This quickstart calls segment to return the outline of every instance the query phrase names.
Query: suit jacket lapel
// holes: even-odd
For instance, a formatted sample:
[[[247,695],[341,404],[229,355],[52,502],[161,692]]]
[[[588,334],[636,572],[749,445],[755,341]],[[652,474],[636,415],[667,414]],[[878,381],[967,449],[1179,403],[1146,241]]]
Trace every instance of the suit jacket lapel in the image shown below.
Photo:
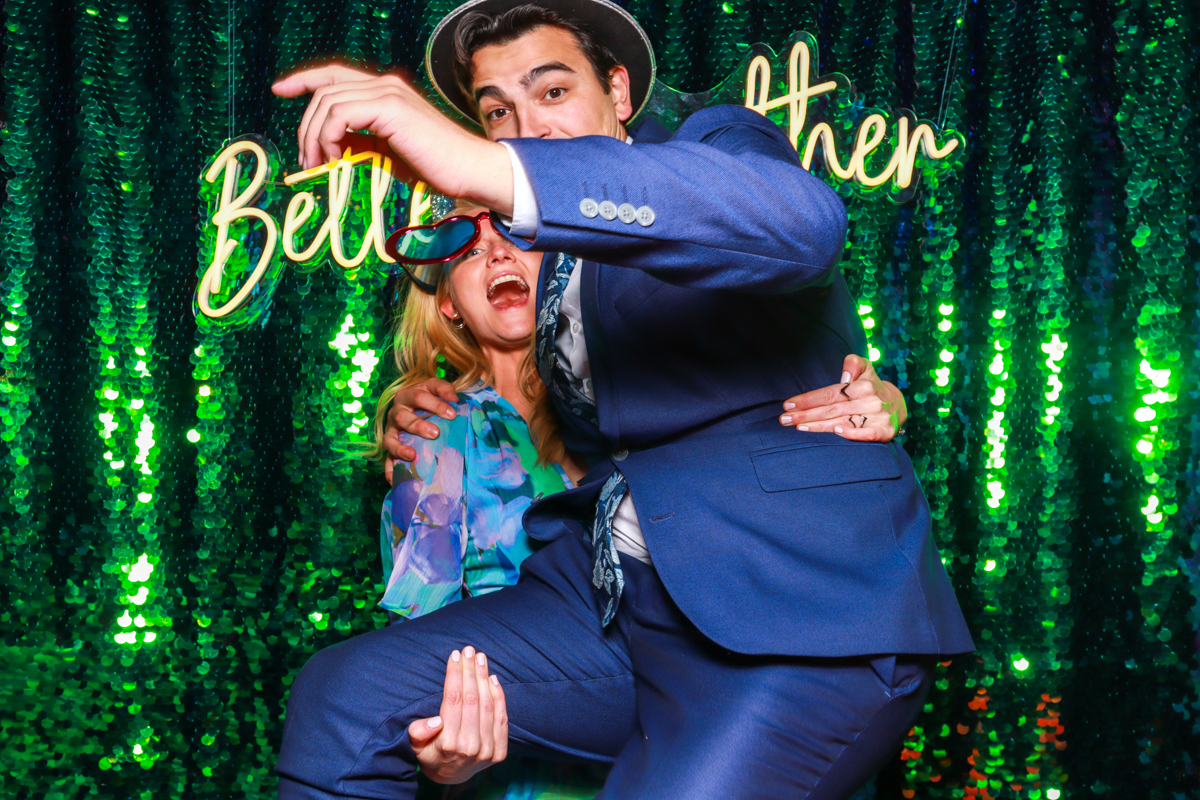
[[[602,324],[600,306],[600,294],[604,271],[603,266],[595,262],[584,260],[581,267],[580,303],[582,320],[592,378],[592,386],[596,402],[597,421],[601,432],[612,441],[618,440],[617,417],[613,412],[613,384],[611,366]]]
[[[552,275],[553,266],[557,256],[555,253],[545,253],[540,266],[536,289],[535,302],[535,316],[540,313],[543,304],[546,291],[546,283]]]

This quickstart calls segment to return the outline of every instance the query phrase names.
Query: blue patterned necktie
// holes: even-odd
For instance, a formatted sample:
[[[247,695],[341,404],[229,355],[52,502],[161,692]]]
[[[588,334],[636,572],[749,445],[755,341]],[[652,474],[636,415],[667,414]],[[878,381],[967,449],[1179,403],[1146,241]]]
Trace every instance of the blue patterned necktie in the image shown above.
[[[598,428],[598,417],[594,400],[590,399],[571,380],[559,362],[555,342],[560,305],[575,264],[575,259],[564,254],[557,254],[552,271],[547,277],[542,307],[538,315],[535,346],[535,359],[539,375],[562,409]],[[602,487],[590,529],[594,558],[593,584],[601,613],[602,625],[606,626],[615,616],[624,581],[612,535],[612,523],[617,509],[627,490],[627,484],[620,471],[616,470]]]

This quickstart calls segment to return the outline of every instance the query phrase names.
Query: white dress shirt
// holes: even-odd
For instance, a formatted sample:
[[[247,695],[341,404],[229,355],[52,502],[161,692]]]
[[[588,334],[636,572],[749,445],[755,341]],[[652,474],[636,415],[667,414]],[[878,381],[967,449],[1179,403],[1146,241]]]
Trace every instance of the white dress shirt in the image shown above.
[[[582,322],[580,291],[581,258],[576,258],[574,267],[560,304],[555,346],[559,362],[571,381],[585,396],[594,401],[595,397]],[[536,198],[525,170],[514,150],[505,142],[500,142],[506,147],[511,161],[514,181],[514,206],[509,228],[513,235],[531,238],[536,234],[538,215]],[[614,516],[612,534],[616,551],[648,564],[653,563],[646,545],[631,494],[627,492],[618,507]],[[632,143],[632,138],[627,137],[626,142]]]

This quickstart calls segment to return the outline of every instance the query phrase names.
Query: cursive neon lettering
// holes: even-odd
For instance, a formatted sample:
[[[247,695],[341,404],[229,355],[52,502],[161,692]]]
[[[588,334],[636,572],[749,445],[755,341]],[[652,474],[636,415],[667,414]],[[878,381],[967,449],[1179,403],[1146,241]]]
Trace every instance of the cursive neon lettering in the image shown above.
[[[821,144],[825,163],[828,170],[841,180],[851,180],[854,176],[853,169],[843,168],[839,165],[834,135],[831,126],[827,123],[822,122],[813,127],[808,138],[802,162],[805,169],[810,169],[811,164],[817,145]]]
[[[315,197],[311,192],[301,191],[291,199],[285,214],[283,244],[285,254],[291,261],[302,262],[312,259],[327,242],[333,260],[345,269],[354,269],[363,262],[372,248],[380,259],[388,264],[395,262],[384,250],[385,237],[383,215],[383,204],[393,184],[390,159],[373,152],[354,154],[348,147],[340,160],[285,177],[284,184],[292,186],[328,175],[327,188],[328,207],[326,217],[309,246],[303,250],[296,250],[295,235],[307,222],[315,207]],[[345,255],[342,228],[357,165],[370,162],[370,201],[371,219],[358,253],[350,259]]]
[[[197,292],[197,305],[207,317],[219,318],[228,315],[244,302],[265,272],[274,252],[278,232],[276,222],[263,210],[247,206],[258,193],[267,177],[268,161],[265,151],[256,143],[244,140],[231,145],[219,155],[204,176],[209,183],[215,183],[218,175],[224,173],[219,205],[211,220],[217,227],[217,236],[212,258],[200,282]],[[215,309],[210,305],[210,297],[221,290],[224,268],[229,258],[242,243],[229,238],[229,226],[233,221],[245,218],[259,220],[265,227],[267,238],[256,266],[241,288],[226,303]],[[255,160],[255,174],[246,189],[235,197],[240,167],[237,156],[246,152],[251,153]]]
[[[422,224],[422,217],[431,209],[432,199],[424,182],[417,182],[414,187],[410,207],[408,222],[409,227]]]
[[[796,42],[789,55],[788,72],[788,94],[769,100],[769,89],[771,82],[771,67],[767,57],[760,55],[755,57],[748,68],[746,82],[746,106],[765,116],[767,112],[784,105],[788,106],[789,140],[798,150],[798,141],[806,122],[808,101],[837,89],[837,83],[833,81],[822,82],[813,87],[809,87],[811,54],[806,42]]]
[[[933,161],[944,159],[958,148],[960,141],[952,136],[939,148],[933,128],[928,123],[918,123],[910,136],[908,116],[901,114],[895,123],[895,146],[886,166],[876,175],[867,174],[866,161],[889,137],[891,125],[883,114],[873,113],[864,117],[857,129],[852,150],[844,168],[839,157],[837,140],[832,126],[825,122],[818,123],[808,131],[801,161],[805,169],[810,169],[819,144],[826,169],[839,180],[855,182],[867,188],[878,187],[892,180],[900,190],[912,186],[918,149]],[[764,115],[777,108],[787,106],[789,140],[798,151],[808,119],[808,101],[838,89],[838,81],[828,80],[810,85],[811,52],[807,42],[802,40],[794,44],[789,54],[787,93],[774,99],[769,97],[772,76],[770,61],[762,54],[753,58],[747,71],[744,106]]]

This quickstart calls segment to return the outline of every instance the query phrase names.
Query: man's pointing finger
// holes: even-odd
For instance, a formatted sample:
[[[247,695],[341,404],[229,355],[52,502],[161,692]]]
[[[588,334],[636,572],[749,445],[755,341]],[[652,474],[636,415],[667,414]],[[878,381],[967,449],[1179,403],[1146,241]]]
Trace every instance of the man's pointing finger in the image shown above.
[[[282,97],[293,97],[312,92],[321,87],[347,81],[358,81],[379,77],[378,73],[359,70],[339,64],[328,65],[301,70],[279,79],[272,84],[272,93]]]

